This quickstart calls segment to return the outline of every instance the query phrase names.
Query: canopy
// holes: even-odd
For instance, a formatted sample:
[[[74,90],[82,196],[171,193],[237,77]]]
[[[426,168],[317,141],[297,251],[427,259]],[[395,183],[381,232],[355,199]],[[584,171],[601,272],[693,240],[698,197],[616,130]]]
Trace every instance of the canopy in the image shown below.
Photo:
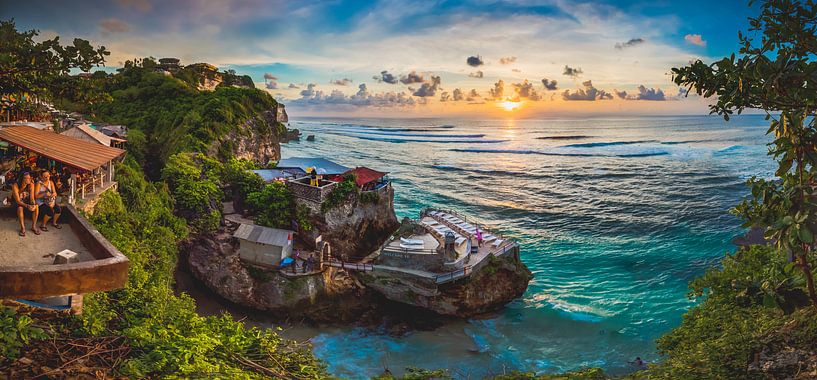
[[[324,158],[302,157],[291,157],[293,158],[282,159],[278,162],[276,168],[282,169],[289,168],[297,168],[307,172],[309,168],[313,168],[321,174],[339,174],[344,173],[350,170],[350,168],[337,164]]]
[[[125,142],[126,140],[108,136],[86,124],[80,124],[61,133],[63,135],[78,139],[92,140],[106,146],[111,146],[112,141],[119,142]]]
[[[361,187],[370,182],[375,181],[387,175],[389,173],[381,172],[365,167],[356,167],[355,169],[351,170],[343,174],[354,174],[356,177],[356,184]]]
[[[123,155],[124,150],[82,140],[47,131],[40,130],[27,126],[17,126],[0,129],[0,140],[33,152],[72,167],[89,171],[94,170]]]

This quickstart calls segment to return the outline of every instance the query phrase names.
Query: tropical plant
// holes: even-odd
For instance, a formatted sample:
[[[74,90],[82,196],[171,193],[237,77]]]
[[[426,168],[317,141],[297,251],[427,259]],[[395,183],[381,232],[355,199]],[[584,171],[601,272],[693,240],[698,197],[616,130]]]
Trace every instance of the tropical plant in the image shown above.
[[[759,109],[765,111],[767,120],[772,119],[767,133],[774,137],[768,152],[778,163],[775,180],[751,179],[752,197],[736,207],[734,212],[744,218],[746,227],[758,227],[766,229],[766,237],[775,242],[780,251],[791,256],[800,269],[811,301],[817,308],[817,291],[814,284],[815,238],[817,231],[817,133],[814,116],[817,105],[817,62],[814,55],[817,50],[817,9],[814,1],[771,0],[763,3],[759,17],[750,18],[749,34],[739,33],[740,45],[739,56],[732,55],[711,64],[706,64],[699,60],[685,67],[672,69],[675,82],[705,97],[718,97],[710,107],[712,112],[721,115],[727,120],[734,113],[740,114],[746,109]]]

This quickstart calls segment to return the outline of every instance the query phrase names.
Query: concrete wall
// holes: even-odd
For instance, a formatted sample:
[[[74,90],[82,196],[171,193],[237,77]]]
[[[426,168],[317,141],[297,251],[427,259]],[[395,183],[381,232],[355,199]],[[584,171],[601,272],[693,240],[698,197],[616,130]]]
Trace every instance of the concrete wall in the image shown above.
[[[65,206],[63,210],[62,222],[68,225],[97,260],[72,264],[54,265],[43,265],[16,267],[0,267],[0,298],[17,299],[36,299],[73,294],[80,294],[118,289],[123,287],[127,281],[129,260],[109,242],[95,229],[71,206]]]
[[[394,250],[386,248],[380,254],[378,258],[378,264],[406,268],[423,270],[428,271],[436,271],[441,269],[444,262],[444,255],[440,253],[432,254],[428,253],[418,254],[402,250]]]

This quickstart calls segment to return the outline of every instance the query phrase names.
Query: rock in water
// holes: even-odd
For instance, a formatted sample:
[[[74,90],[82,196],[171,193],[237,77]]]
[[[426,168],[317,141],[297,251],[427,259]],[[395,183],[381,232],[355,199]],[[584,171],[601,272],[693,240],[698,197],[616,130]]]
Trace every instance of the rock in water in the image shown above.
[[[231,240],[231,232],[223,227],[217,234],[198,238],[190,241],[184,249],[187,253],[190,273],[205,284],[211,290],[231,302],[259,310],[269,311],[273,314],[294,318],[303,318],[316,322],[347,322],[356,320],[360,315],[372,307],[366,289],[359,288],[353,279],[344,271],[334,268],[329,268],[321,274],[294,278],[287,278],[272,270],[257,269],[241,262],[236,249]]]
[[[388,299],[431,310],[439,314],[460,317],[470,317],[499,309],[513,300],[523,295],[532,277],[532,273],[519,259],[518,254],[508,254],[498,258],[492,258],[490,263],[469,277],[446,284],[436,285],[425,283],[413,277],[375,271],[362,273],[357,272],[353,274],[365,285],[382,294]]]
[[[306,139],[306,141],[314,142],[315,140],[315,135],[308,135]]]

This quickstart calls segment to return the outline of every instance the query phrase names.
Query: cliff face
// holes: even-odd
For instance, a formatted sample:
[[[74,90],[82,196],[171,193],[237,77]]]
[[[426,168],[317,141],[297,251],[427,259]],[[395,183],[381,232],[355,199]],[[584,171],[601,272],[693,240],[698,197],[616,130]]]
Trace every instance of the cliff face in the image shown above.
[[[345,322],[352,321],[372,305],[367,302],[366,290],[358,287],[353,279],[344,272],[335,268],[329,268],[321,274],[295,278],[287,278],[274,271],[267,271],[247,266],[241,262],[231,238],[232,227],[222,229],[213,236],[199,238],[189,242],[184,249],[187,253],[190,273],[205,284],[211,290],[231,302],[256,309],[297,318],[304,318],[317,322]]]
[[[395,214],[393,204],[394,191],[392,186],[382,189],[376,201],[362,201],[359,195],[350,196],[345,202],[325,212],[321,212],[320,208],[312,203],[307,205],[312,209],[310,220],[313,227],[312,231],[299,231],[305,241],[314,241],[318,236],[322,236],[323,241],[330,243],[332,255],[345,261],[357,261],[375,252],[392,234],[400,225]]]
[[[280,145],[281,141],[281,130],[285,130],[277,120],[279,111],[277,107],[264,111],[256,117],[251,119],[241,126],[231,131],[222,139],[211,146],[208,152],[212,156],[224,149],[228,150],[237,158],[241,158],[265,164],[271,161],[280,161],[281,153]]]
[[[431,310],[439,314],[460,317],[470,317],[502,308],[504,305],[521,296],[525,291],[529,282],[532,278],[532,274],[516,255],[507,255],[500,258],[495,258],[479,271],[468,278],[439,286],[427,281],[420,281],[416,278],[395,273],[373,272],[360,273],[356,272],[355,276],[368,287],[380,293],[391,300]]]

